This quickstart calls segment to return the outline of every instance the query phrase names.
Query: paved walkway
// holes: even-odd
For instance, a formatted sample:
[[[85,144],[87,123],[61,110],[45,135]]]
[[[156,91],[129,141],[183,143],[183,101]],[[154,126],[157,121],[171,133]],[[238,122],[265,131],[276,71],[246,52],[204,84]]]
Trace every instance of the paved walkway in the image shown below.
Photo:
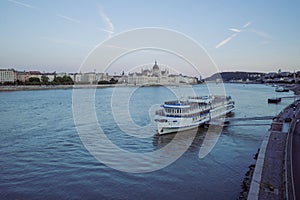
[[[300,185],[300,158],[299,160],[300,154],[300,101],[295,110],[295,119],[293,125],[293,133],[291,136],[291,143],[292,152],[291,150],[292,165],[291,169],[293,177],[293,187],[294,191],[295,199],[300,199],[300,189],[299,191]]]
[[[274,119],[272,125],[267,134],[262,144],[256,165],[248,197],[248,199],[261,199],[265,200],[274,199],[285,199],[285,152],[287,136],[290,129],[290,122],[285,120],[289,118],[293,119],[293,108],[288,107],[280,113],[276,119]]]
[[[286,137],[287,133],[284,133],[280,131],[272,131],[269,138],[269,142],[267,146],[265,159],[262,174],[262,178],[260,184],[260,188],[259,199],[267,200],[271,199],[275,200],[284,199],[284,191],[285,187],[284,180],[284,158],[285,154],[284,149],[285,149]]]

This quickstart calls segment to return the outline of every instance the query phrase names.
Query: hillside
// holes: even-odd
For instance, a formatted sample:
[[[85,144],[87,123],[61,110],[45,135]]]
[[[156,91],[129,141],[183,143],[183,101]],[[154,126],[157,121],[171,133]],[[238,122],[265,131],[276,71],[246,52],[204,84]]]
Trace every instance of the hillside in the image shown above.
[[[221,79],[225,82],[243,81],[256,81],[260,80],[264,73],[252,72],[220,72],[222,73],[217,73],[205,79],[207,81],[216,81]]]

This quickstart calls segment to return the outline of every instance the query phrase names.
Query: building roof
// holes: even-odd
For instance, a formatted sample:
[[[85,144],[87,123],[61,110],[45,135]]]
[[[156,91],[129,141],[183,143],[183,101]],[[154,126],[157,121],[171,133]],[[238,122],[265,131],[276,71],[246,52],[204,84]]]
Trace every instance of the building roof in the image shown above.
[[[30,71],[28,72],[32,75],[41,75],[43,74],[39,71]]]
[[[159,70],[159,66],[157,65],[157,61],[155,61],[155,63],[153,67],[153,70]]]

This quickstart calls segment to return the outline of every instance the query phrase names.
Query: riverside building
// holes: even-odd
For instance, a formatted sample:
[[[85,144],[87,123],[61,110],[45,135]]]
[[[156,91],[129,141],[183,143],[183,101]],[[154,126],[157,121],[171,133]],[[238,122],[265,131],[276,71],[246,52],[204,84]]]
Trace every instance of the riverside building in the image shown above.
[[[16,80],[16,72],[12,69],[0,69],[0,83],[14,83]]]
[[[169,71],[166,67],[163,71],[158,65],[156,60],[155,63],[152,69],[142,69],[141,72],[137,72],[129,73],[128,76],[128,84],[141,85],[168,85],[187,84],[196,84],[197,82],[197,78],[188,76],[180,75],[169,74]]]

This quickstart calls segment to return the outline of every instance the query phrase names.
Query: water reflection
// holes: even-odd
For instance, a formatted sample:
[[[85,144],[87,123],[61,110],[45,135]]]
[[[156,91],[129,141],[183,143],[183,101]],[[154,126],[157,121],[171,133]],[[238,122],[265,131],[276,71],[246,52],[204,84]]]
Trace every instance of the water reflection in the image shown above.
[[[221,124],[213,124],[209,125],[204,125],[190,130],[182,131],[176,133],[172,133],[163,135],[155,135],[153,138],[153,142],[154,150],[156,150],[162,148],[171,142],[174,142],[174,140],[179,141],[182,143],[187,143],[185,142],[192,140],[190,139],[194,137],[194,139],[192,143],[188,149],[187,148],[187,152],[191,152],[200,151],[201,148],[209,148],[213,147],[214,144],[218,138],[220,133],[222,132],[223,128],[225,128],[226,127]],[[205,140],[206,142],[207,143],[203,144]]]

